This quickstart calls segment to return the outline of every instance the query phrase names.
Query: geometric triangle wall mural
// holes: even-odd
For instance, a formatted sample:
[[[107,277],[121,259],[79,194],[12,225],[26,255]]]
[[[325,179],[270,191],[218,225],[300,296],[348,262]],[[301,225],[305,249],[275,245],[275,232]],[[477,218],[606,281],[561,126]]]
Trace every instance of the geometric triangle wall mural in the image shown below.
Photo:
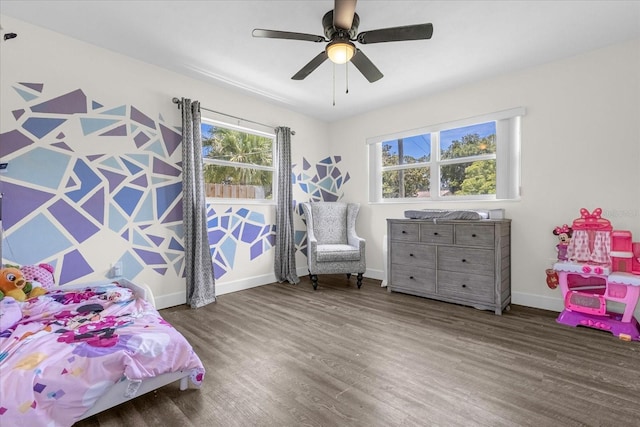
[[[4,236],[2,247],[3,262],[21,265],[47,263],[54,266],[56,279],[66,282],[82,282],[83,278],[106,270],[110,262],[121,261],[126,276],[131,279],[144,270],[162,275],[170,271],[185,278],[182,218],[181,127],[164,121],[162,115],[150,113],[137,106],[121,102],[109,104],[77,88],[61,93],[49,94],[45,83],[25,82],[12,85],[21,102],[12,112],[14,123],[10,130],[0,134],[0,159],[11,164],[3,175],[0,184],[4,204],[3,221]],[[220,278],[248,260],[236,260],[238,249],[246,245],[251,261],[264,255],[275,246],[275,225],[266,223],[262,213],[245,208],[215,209],[213,205],[207,205],[209,243],[215,278]],[[341,156],[330,156],[312,164],[303,158],[300,166],[292,165],[292,186],[304,195],[304,201],[337,201],[343,198],[343,187],[351,177],[340,169]],[[115,255],[109,252],[110,259],[83,251],[85,245],[100,245],[106,241],[124,249]],[[295,230],[295,246],[306,254],[306,230]],[[294,201],[298,215],[302,215],[299,205]]]
[[[104,271],[106,265],[116,259],[93,261],[80,249],[85,242],[103,238],[108,233],[126,241],[127,250],[119,254],[129,278],[146,268],[160,273],[183,263],[184,252],[170,242],[182,242],[181,216],[166,217],[165,212],[176,211],[181,202],[181,184],[179,152],[172,156],[182,139],[180,128],[152,118],[133,105],[110,105],[95,99],[80,89],[47,96],[46,85],[39,83],[15,83],[13,88],[25,102],[15,115],[15,126],[11,131],[1,134],[0,157],[11,164],[2,178],[3,200],[5,204],[3,254],[5,262],[22,265],[46,262],[55,266],[56,276],[66,281],[79,280],[97,270]],[[153,144],[165,145],[164,149],[146,150]],[[153,169],[154,161],[167,166]],[[31,214],[36,207],[39,215]]]

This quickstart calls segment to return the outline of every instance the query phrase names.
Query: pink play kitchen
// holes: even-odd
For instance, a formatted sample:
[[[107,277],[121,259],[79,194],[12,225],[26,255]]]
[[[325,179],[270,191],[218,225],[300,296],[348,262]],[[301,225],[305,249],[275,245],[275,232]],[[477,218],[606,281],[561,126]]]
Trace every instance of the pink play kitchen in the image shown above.
[[[558,260],[547,274],[552,277],[546,281],[550,287],[557,282],[562,292],[564,303],[564,309],[557,318],[557,322],[571,326],[583,326],[611,332],[614,336],[627,341],[635,340],[640,341],[640,325],[634,314],[640,295],[640,242],[633,242],[631,232],[613,229],[611,222],[601,216],[602,210],[598,208],[591,212],[585,209],[581,209],[579,218],[575,219],[570,227],[565,225],[556,228],[553,233],[561,238],[558,247]]]

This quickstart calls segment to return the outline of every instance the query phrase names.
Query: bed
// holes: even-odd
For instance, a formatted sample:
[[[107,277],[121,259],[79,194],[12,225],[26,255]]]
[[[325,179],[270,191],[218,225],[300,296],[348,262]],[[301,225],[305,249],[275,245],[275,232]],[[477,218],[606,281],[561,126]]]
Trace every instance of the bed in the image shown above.
[[[123,279],[112,282],[57,287],[46,294],[20,303],[7,298],[3,299],[3,318],[10,309],[20,308],[21,316],[17,323],[0,332],[0,425],[25,426],[45,425],[70,426],[75,422],[175,381],[180,381],[180,389],[185,390],[190,384],[199,388],[206,373],[202,363],[182,334],[165,321],[154,307],[149,289]]]

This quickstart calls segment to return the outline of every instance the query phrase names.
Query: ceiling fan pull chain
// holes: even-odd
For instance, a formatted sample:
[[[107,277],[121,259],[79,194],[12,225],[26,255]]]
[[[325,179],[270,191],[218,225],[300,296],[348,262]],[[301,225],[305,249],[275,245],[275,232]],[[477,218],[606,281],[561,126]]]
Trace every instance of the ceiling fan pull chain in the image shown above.
[[[349,62],[347,62],[346,64],[345,62],[346,78],[346,89],[345,93],[347,94],[349,93],[348,78],[348,66]]]
[[[332,83],[333,89],[333,104],[332,104],[335,108],[335,63],[332,63],[333,75],[333,85]]]

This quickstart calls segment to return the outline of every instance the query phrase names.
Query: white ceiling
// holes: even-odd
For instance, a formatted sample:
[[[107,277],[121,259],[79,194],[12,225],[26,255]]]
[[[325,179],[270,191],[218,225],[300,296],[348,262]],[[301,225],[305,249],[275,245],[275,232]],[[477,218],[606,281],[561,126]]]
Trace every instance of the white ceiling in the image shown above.
[[[431,40],[358,45],[385,76],[380,80],[371,84],[350,64],[348,71],[349,94],[345,94],[345,65],[335,66],[336,106],[332,106],[333,90],[333,64],[328,60],[303,81],[291,81],[291,76],[324,49],[324,44],[301,41],[253,38],[251,33],[254,28],[261,28],[323,35],[322,16],[333,7],[333,0],[293,1],[190,1],[184,0],[140,1],[0,0],[0,13],[94,44],[191,77],[250,93],[302,113],[328,122],[408,99],[435,93],[452,87],[574,55],[611,44],[640,37],[640,1],[443,1],[359,0],[355,11],[360,15],[360,31],[429,22],[435,27]]]

